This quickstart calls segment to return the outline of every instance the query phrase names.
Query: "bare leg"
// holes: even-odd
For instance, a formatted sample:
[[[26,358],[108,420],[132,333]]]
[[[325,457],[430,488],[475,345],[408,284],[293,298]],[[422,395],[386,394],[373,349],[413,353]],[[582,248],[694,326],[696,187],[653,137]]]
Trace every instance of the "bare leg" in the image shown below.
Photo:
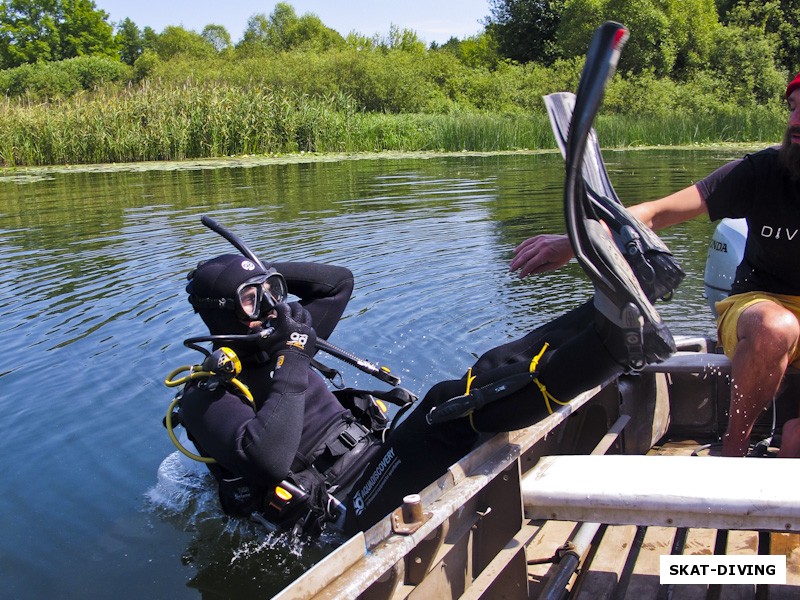
[[[776,303],[766,301],[757,303],[744,310],[737,323],[738,342],[732,360],[732,372],[730,414],[728,428],[723,438],[723,456],[745,456],[748,450],[751,431],[761,412],[767,407],[777,392],[787,367],[790,353],[800,338],[800,325],[794,315]]]

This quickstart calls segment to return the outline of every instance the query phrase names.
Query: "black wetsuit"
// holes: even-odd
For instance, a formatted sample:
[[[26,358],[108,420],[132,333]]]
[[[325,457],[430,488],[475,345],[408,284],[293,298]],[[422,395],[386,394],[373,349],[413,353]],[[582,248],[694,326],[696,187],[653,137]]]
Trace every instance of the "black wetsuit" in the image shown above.
[[[539,388],[532,382],[516,392],[483,407],[472,415],[472,424],[466,417],[431,426],[427,423],[426,416],[433,407],[465,392],[466,378],[444,381],[433,386],[408,417],[394,429],[359,481],[353,486],[346,499],[348,510],[346,528],[349,533],[368,528],[402,503],[404,495],[417,492],[445,473],[448,467],[460,459],[475,446],[481,434],[515,430],[534,424],[549,414],[546,402]],[[538,369],[540,381],[558,401],[568,401],[583,391],[607,382],[622,373],[623,369],[611,356],[601,342],[594,326],[595,312],[589,301],[516,340],[490,350],[480,357],[472,367],[471,374],[476,377],[470,386],[473,390],[528,370],[532,358],[540,352],[545,341],[549,346]]]
[[[195,384],[187,387],[181,405],[182,420],[191,438],[202,454],[215,458],[218,464],[210,464],[209,468],[219,481],[235,477],[243,477],[255,488],[268,489],[286,477],[298,455],[312,455],[329,429],[347,421],[350,415],[329,390],[324,380],[311,369],[308,357],[300,353],[287,353],[280,369],[276,369],[276,359],[255,351],[234,347],[243,363],[243,371],[239,378],[250,390],[256,402],[257,411],[230,390],[220,387],[212,392]],[[309,263],[275,263],[274,267],[285,276],[290,293],[300,297],[300,302],[312,316],[315,331],[321,337],[328,337],[338,323],[350,298],[353,287],[352,273],[345,268]]]
[[[370,434],[359,441],[357,452],[345,454],[345,459],[333,462],[323,443],[345,427],[353,417],[341,406],[303,354],[293,352],[278,370],[274,361],[236,349],[243,356],[244,370],[240,377],[256,398],[257,412],[235,394],[220,388],[213,392],[189,385],[182,401],[183,422],[201,453],[215,458],[219,464],[209,466],[219,481],[241,476],[255,489],[264,492],[291,472],[298,472],[312,463],[324,469],[336,462],[329,480],[335,496],[347,507],[346,533],[368,528],[401,504],[404,495],[417,492],[445,473],[448,467],[474,448],[480,433],[513,430],[533,424],[549,413],[539,388],[531,382],[520,391],[486,406],[467,418],[429,425],[425,417],[432,407],[465,392],[465,379],[437,383],[383,442]],[[622,373],[622,368],[607,352],[594,328],[594,309],[588,302],[517,340],[488,351],[474,364],[472,390],[510,375],[525,372],[546,341],[551,347],[542,360],[539,379],[558,400],[567,400]],[[290,293],[297,295],[312,317],[315,330],[320,337],[329,337],[343,312],[353,287],[352,275],[347,269],[304,263],[280,263],[273,265],[286,277]],[[575,377],[575,368],[580,368],[581,377]]]

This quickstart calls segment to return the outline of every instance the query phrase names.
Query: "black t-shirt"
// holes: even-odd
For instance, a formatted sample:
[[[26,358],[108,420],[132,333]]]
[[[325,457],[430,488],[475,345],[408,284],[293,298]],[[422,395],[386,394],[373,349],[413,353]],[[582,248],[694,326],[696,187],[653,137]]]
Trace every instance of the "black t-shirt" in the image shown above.
[[[769,148],[723,166],[696,184],[706,203],[711,221],[726,217],[747,219],[748,233],[743,260],[737,269],[735,281],[732,286],[732,293],[759,291],[800,296],[800,182],[792,180],[788,172],[779,162],[777,148]]]

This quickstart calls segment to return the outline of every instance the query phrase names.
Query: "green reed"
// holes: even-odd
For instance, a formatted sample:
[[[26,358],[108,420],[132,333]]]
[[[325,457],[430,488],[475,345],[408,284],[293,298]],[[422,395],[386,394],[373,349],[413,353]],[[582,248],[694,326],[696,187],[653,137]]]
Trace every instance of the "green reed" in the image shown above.
[[[554,149],[555,145],[545,113],[497,114],[465,111],[446,114],[388,114],[362,111],[347,94],[313,96],[259,86],[192,82],[181,85],[146,84],[79,94],[59,101],[39,102],[6,99],[0,106],[0,165],[21,166],[174,160],[264,154],[309,153],[400,151],[489,151]],[[778,142],[782,134],[786,116],[767,109],[755,108],[715,115],[661,117],[601,115],[596,126],[604,147],[707,144],[726,142]]]

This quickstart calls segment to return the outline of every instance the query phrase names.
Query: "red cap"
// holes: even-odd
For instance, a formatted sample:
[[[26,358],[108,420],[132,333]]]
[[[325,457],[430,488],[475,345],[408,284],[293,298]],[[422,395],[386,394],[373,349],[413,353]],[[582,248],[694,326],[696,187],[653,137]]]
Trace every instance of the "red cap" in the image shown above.
[[[787,99],[794,90],[800,88],[800,72],[795,77],[789,84],[787,87],[785,96]]]

